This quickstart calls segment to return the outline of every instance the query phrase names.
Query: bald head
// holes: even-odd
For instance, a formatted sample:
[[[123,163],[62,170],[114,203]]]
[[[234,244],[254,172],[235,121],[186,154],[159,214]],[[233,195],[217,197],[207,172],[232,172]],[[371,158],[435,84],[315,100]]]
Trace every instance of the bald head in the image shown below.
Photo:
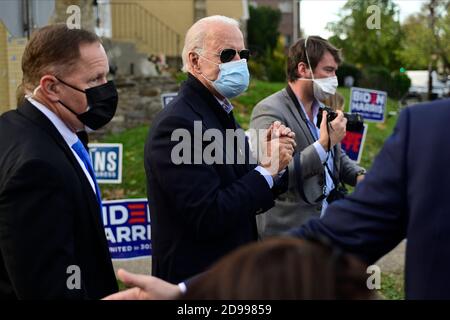
[[[239,28],[239,23],[234,19],[223,16],[215,15],[198,20],[188,31],[186,35],[184,48],[182,53],[183,65],[183,72],[192,71],[192,66],[189,60],[189,54],[192,52],[200,53],[206,50],[215,50],[228,48],[236,46],[239,42],[240,49],[243,49],[244,45],[242,33]]]

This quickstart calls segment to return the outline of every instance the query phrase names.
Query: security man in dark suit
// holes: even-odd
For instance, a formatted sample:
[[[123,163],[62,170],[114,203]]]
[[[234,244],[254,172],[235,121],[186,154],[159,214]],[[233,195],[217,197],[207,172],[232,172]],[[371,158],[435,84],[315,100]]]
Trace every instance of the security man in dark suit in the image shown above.
[[[112,82],[107,82],[108,60],[99,38],[93,33],[83,30],[69,29],[64,25],[51,25],[36,31],[27,44],[22,59],[23,87],[26,97],[18,109],[2,114],[0,120],[0,299],[99,299],[118,290],[101,218],[101,196],[87,151],[77,136],[78,131],[97,129],[109,122],[115,113],[118,100],[117,92]]]
[[[405,290],[407,299],[450,299],[450,202],[448,198],[450,191],[450,171],[448,167],[450,160],[449,138],[450,134],[450,99],[445,99],[406,108],[401,114],[393,134],[385,143],[364,181],[359,184],[351,196],[330,205],[322,219],[312,220],[302,227],[292,231],[291,234],[301,237],[308,237],[312,235],[321,235],[329,238],[339,247],[362,258],[367,264],[372,264],[395,247],[401,241],[407,237],[405,269]]]
[[[251,162],[249,147],[244,134],[243,144],[235,144],[229,148],[231,139],[226,138],[226,133],[239,131],[239,127],[234,118],[232,111],[233,107],[228,99],[238,95],[247,89],[249,78],[247,63],[249,52],[244,47],[243,37],[236,20],[221,16],[211,16],[198,21],[187,32],[183,54],[184,68],[188,73],[188,79],[182,86],[177,96],[158,116],[151,128],[145,149],[145,167],[147,175],[152,234],[152,274],[173,283],[177,283],[205,270],[214,262],[232,250],[246,243],[257,240],[257,234],[255,217],[273,206],[275,197],[287,188],[287,173],[285,169],[291,158],[295,143],[289,128],[275,124],[272,128],[274,134],[267,143],[269,160],[258,166]],[[221,160],[210,162],[203,157],[207,152],[210,141],[216,146],[215,153]],[[177,152],[182,134],[188,135],[189,147],[182,152]],[[202,141],[208,134],[212,134],[208,142]],[[279,150],[279,157],[274,157],[275,150]],[[241,156],[245,159],[241,162],[235,160]],[[273,147],[277,142],[278,148]]]

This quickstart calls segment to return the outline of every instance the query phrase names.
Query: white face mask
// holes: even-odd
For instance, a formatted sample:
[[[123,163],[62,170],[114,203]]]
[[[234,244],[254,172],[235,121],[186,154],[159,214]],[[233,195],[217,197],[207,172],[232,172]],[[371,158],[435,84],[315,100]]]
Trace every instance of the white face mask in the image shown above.
[[[307,58],[311,73],[312,79],[299,78],[299,80],[313,81],[313,89],[315,98],[321,101],[326,99],[335,94],[338,86],[338,81],[337,76],[328,77],[324,78],[314,79],[314,75],[312,70],[307,51],[307,43],[308,37],[306,37],[305,42],[305,53]]]
[[[336,76],[335,76],[330,77],[317,79],[313,79],[313,85],[314,95],[317,99],[322,101],[335,94],[338,85],[338,81]]]

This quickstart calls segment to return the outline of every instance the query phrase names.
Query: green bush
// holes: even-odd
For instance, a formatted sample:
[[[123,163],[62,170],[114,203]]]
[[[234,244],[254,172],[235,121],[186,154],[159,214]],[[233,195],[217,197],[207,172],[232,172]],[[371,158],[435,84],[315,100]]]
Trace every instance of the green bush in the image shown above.
[[[404,73],[395,72],[392,78],[393,84],[392,89],[393,91],[391,96],[399,98],[405,95],[408,91],[411,85],[411,81],[409,77]]]
[[[248,62],[249,71],[251,76],[251,78],[253,78],[261,80],[267,80],[267,78],[266,69],[264,65],[256,60],[252,59],[251,58]]]
[[[260,80],[274,82],[282,82],[286,81],[286,68],[287,58],[285,52],[285,44],[283,38],[279,36],[277,44],[273,52],[268,49],[266,50],[264,55],[249,61],[249,69],[252,77]]]
[[[354,86],[358,86],[362,75],[361,72],[355,65],[347,63],[343,63],[343,64],[339,66],[338,70],[336,71],[336,75],[338,79],[339,86],[344,86],[344,79],[348,76],[349,76],[353,77],[354,81]]]
[[[278,57],[274,55],[271,56],[273,57],[268,57],[265,64],[266,66],[267,79],[271,82],[282,82],[286,80],[286,59]]]
[[[360,86],[367,88],[375,89],[379,90],[386,91],[391,98],[399,98],[408,91],[411,83],[409,78],[406,75],[398,73],[391,73],[387,68],[380,66],[371,66],[364,69],[362,73],[362,78],[360,82]]]

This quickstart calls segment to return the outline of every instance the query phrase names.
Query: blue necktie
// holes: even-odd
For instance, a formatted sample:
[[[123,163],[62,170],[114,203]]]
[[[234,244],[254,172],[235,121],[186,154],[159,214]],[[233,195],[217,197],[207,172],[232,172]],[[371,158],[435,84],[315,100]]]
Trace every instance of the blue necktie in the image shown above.
[[[73,143],[72,148],[83,162],[86,169],[94,182],[96,193],[97,199],[100,206],[100,210],[102,210],[102,204],[100,192],[95,176],[95,175],[91,162],[90,157],[88,153],[80,140],[79,140],[74,144]]]

